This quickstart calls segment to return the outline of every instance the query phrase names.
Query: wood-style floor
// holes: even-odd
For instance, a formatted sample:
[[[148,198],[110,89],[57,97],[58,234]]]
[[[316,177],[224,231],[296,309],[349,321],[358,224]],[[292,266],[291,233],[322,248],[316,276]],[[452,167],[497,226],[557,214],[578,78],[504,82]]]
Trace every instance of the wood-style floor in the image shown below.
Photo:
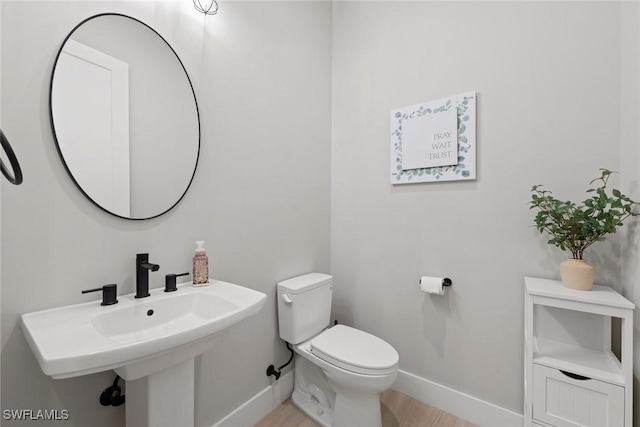
[[[383,427],[474,427],[475,425],[438,409],[425,404],[395,390],[388,390],[381,396],[382,420]],[[289,398],[259,422],[253,427],[317,427],[320,426],[294,405]],[[365,426],[352,426],[356,427],[367,427]]]

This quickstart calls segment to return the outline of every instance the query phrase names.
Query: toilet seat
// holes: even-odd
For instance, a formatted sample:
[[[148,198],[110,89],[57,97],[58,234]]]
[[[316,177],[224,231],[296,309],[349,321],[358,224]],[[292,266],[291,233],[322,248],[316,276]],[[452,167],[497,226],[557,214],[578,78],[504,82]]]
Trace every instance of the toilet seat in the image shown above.
[[[337,325],[326,330],[311,340],[309,349],[312,354],[325,361],[346,370],[360,374],[373,375],[382,375],[391,374],[397,371],[398,367],[399,356],[396,350],[384,340],[360,330],[343,325]]]

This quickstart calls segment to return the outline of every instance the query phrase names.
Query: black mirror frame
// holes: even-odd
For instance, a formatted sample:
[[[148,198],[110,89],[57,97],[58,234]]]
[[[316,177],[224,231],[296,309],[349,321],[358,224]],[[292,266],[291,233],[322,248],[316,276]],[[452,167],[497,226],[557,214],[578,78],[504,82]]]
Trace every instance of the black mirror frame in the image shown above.
[[[155,29],[143,22],[130,16],[118,13],[102,13],[88,17],[75,26],[64,39],[56,55],[52,69],[49,87],[49,115],[52,132],[56,146],[57,151],[68,174],[76,186],[85,197],[96,206],[109,214],[123,219],[136,221],[156,218],[168,212],[178,205],[184,197],[189,189],[195,175],[199,161],[202,135],[201,134],[201,126],[198,102],[193,85],[185,67],[180,58],[170,44]],[[183,193],[174,204],[164,211],[152,216],[140,218],[132,218],[119,215],[114,213],[103,207],[94,200],[84,191],[71,172],[66,162],[62,153],[56,132],[54,123],[52,99],[54,77],[58,62],[58,60],[67,41],[79,27],[89,21],[104,16],[118,16],[129,19],[141,24],[149,29],[159,37],[169,48],[173,53],[178,61],[184,72],[192,92],[196,110],[198,125],[198,148],[195,163],[191,177]]]

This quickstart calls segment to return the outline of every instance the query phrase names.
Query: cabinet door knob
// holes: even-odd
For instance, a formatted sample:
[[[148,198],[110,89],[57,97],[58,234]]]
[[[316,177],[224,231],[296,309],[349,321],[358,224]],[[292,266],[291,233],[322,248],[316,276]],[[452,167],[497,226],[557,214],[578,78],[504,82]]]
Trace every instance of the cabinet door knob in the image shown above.
[[[561,373],[568,377],[573,379],[582,381],[585,380],[590,380],[591,378],[584,376],[561,370],[560,371]]]

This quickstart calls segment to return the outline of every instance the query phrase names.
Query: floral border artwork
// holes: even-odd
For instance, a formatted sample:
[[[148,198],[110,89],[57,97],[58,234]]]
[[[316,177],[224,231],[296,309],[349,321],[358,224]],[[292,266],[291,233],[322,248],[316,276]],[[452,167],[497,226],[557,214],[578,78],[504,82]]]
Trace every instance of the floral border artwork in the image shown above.
[[[390,180],[391,184],[399,184],[461,180],[476,180],[476,91],[398,109],[391,111],[391,133]],[[404,120],[429,114],[436,114],[452,109],[457,108],[457,119],[458,161],[455,165],[406,170],[402,170],[402,124]]]

